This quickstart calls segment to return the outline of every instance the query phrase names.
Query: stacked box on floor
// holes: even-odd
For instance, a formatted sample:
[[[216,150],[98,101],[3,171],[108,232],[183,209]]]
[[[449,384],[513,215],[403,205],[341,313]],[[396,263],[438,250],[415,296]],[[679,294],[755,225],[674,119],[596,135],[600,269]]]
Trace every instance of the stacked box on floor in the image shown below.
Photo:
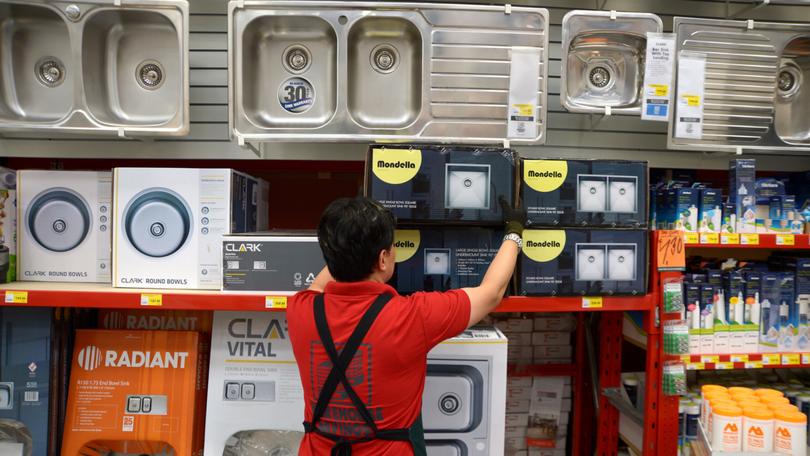
[[[601,295],[644,295],[647,288],[647,190],[648,172],[646,162],[624,162],[601,160],[522,160],[521,196],[528,212],[531,229],[524,231],[524,243],[520,263],[520,293],[524,295],[548,296]]]

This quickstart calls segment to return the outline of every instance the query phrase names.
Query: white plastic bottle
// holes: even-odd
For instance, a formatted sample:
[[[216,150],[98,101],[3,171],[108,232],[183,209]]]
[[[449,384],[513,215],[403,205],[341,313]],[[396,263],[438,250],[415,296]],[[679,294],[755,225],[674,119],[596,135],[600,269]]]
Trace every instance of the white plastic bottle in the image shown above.
[[[800,412],[783,409],[777,409],[775,413],[774,451],[778,453],[794,456],[807,456],[807,416]]]
[[[764,407],[748,407],[744,409],[743,424],[743,452],[772,452],[774,440],[774,412]]]
[[[712,419],[713,423],[712,438],[712,450],[716,452],[738,452],[742,451],[742,419],[743,411],[738,407],[727,405],[718,405],[712,407]]]

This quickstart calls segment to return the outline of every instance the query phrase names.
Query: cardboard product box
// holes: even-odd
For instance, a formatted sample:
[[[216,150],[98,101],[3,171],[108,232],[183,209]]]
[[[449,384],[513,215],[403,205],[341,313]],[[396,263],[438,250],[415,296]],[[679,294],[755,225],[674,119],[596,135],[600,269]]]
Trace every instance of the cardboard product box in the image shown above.
[[[700,353],[705,354],[710,354],[715,353],[714,340],[715,336],[714,327],[714,315],[703,317],[703,312],[710,312],[714,313],[713,306],[714,300],[715,286],[703,283],[700,287],[700,301],[701,317],[700,340]]]
[[[528,213],[530,226],[593,226],[638,228],[647,226],[647,191],[648,171],[646,162],[607,160],[541,160],[523,159],[522,164],[521,193],[523,204]]]
[[[533,355],[534,351],[532,346],[521,346],[509,345],[507,352],[507,356],[510,363],[519,362],[529,362],[533,359]]]
[[[550,314],[539,316],[535,314],[533,327],[534,331],[573,331],[576,327],[576,320],[572,314]]]
[[[222,285],[222,268],[221,237],[234,229],[241,229],[252,216],[243,217],[237,208],[252,207],[245,202],[246,193],[241,191],[240,181],[244,181],[245,175],[229,169],[151,168],[115,168],[114,173],[114,187],[113,286],[140,288],[220,289]]]
[[[559,432],[563,409],[563,403],[564,377],[535,377],[534,381],[528,431],[528,445],[532,447],[555,448],[557,440],[562,436]]]
[[[520,263],[520,293],[524,295],[558,295],[562,296],[587,295],[632,295],[645,294],[647,287],[647,230],[591,230],[570,228],[563,230],[525,230],[523,238],[524,243]]]
[[[194,331],[209,335],[211,334],[213,317],[210,311],[160,310],[134,309],[98,309],[98,326],[102,329],[149,330],[167,330]]]
[[[175,331],[77,330],[72,360],[67,413],[62,449],[62,456],[73,456],[90,452],[89,448],[103,452],[154,454],[173,449],[176,455],[200,455],[202,450],[203,436],[196,422],[203,418],[198,411],[200,396],[204,381],[200,357],[199,335],[195,332]]]
[[[19,171],[17,176],[18,188],[17,193],[18,279],[28,281],[86,282],[108,282],[110,278],[110,252],[112,224],[111,203],[112,189],[111,172],[61,171]]]
[[[684,274],[684,282],[695,284],[701,284],[708,283],[707,273],[700,273],[688,272]]]
[[[730,160],[729,167],[729,201],[734,207],[734,212],[737,222],[737,232],[744,233],[751,233],[755,232],[756,204],[756,194],[755,190],[756,178],[756,167],[754,159],[736,159]]]
[[[44,456],[48,455],[49,439],[55,439],[56,430],[49,428],[49,414],[52,406],[51,396],[54,386],[51,382],[51,344],[53,339],[52,326],[53,311],[49,309],[2,308],[0,312],[0,336],[3,342],[3,348],[0,352],[0,434],[4,435],[0,453],[4,455],[19,455]]]
[[[568,345],[571,341],[571,332],[566,332],[541,331],[532,333],[532,345]]]
[[[532,377],[522,376],[510,376],[507,380],[507,387],[531,387],[533,381]]]
[[[705,282],[715,287],[722,287],[723,283],[723,274],[722,270],[718,269],[707,269],[706,274],[707,280]]]
[[[785,352],[796,351],[798,339],[797,341],[799,323],[798,318],[798,307],[795,292],[796,275],[792,272],[781,272],[779,286],[779,332],[778,347],[780,351]]]
[[[521,427],[526,428],[528,425],[529,416],[528,413],[508,413],[505,417],[505,423],[506,427]]]
[[[735,205],[726,202],[723,205],[722,221],[721,228],[721,232],[726,233],[737,233],[737,221]]]
[[[519,413],[528,413],[528,405],[522,406],[525,401],[519,400],[511,407],[507,407],[506,392],[506,356],[507,340],[497,329],[490,327],[475,327],[465,331],[457,337],[437,345],[428,355],[427,374],[422,404],[422,416],[428,448],[435,449],[437,454],[444,454],[441,450],[450,451],[454,450],[461,454],[500,454],[505,444],[505,412],[507,408]],[[456,412],[456,403],[461,406]],[[458,400],[445,400],[452,397]]]
[[[531,386],[507,386],[507,399],[515,399],[520,400],[527,399],[531,399]]]
[[[534,359],[536,360],[546,358],[570,359],[572,357],[573,349],[572,345],[561,345],[557,346],[549,345],[547,346],[537,346],[533,347],[534,351]]]
[[[395,231],[396,267],[391,283],[399,292],[404,294],[420,291],[442,291],[466,287],[474,287],[479,285],[503,241],[503,231],[483,228],[437,228],[401,229]]]
[[[699,190],[698,232],[720,232],[722,223],[722,210],[723,206],[722,193],[721,189],[709,188],[703,188]]]
[[[675,188],[670,190],[669,197],[671,201],[673,218],[671,222],[671,229],[680,230],[688,232],[694,232],[698,231],[698,224],[699,218],[698,211],[700,190],[693,188]]]
[[[534,326],[533,320],[530,318],[509,318],[506,323],[505,331],[510,332],[531,332]]]
[[[214,312],[214,318],[205,435],[205,456],[218,456],[239,452],[244,442],[258,442],[266,446],[268,453],[296,454],[299,440],[285,436],[284,431],[303,431],[304,409],[303,392],[288,333],[285,314],[270,312]]]
[[[798,322],[797,339],[797,348],[804,351],[810,348],[810,258],[797,258],[795,261],[795,291],[797,303],[797,317],[795,318]]]
[[[505,429],[505,435],[506,439],[519,438],[526,438],[527,432],[527,426],[511,427],[507,426]]]
[[[502,198],[511,205],[515,200],[517,154],[514,150],[498,148],[451,146],[433,145],[429,146],[371,145],[367,154],[366,167],[365,194],[390,209],[400,222],[450,222],[501,225],[503,218],[499,202]]]
[[[17,272],[17,191],[13,189],[0,189],[0,283],[10,283],[16,280]]]
[[[317,236],[312,233],[294,233],[259,232],[255,233],[233,234],[223,236],[221,245],[223,270],[222,279],[222,291],[259,291],[275,295],[291,295],[308,288],[325,265],[323,255],[318,242]]]
[[[524,333],[504,333],[508,338],[510,346],[528,346],[532,345],[532,332],[526,332]]]
[[[268,181],[263,179],[258,179],[255,181],[257,198],[256,207],[256,226],[255,231],[265,231],[270,229],[269,218],[270,185]]]

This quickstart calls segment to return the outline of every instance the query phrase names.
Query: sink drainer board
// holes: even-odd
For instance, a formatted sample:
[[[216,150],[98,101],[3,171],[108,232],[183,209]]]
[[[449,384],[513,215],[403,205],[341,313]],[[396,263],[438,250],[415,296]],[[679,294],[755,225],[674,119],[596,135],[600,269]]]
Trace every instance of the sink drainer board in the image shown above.
[[[0,38],[0,135],[4,130],[127,136],[178,136],[187,134],[189,129],[188,34],[188,2],[184,0],[133,0],[116,7],[113,0],[88,0],[76,2],[54,2],[43,0],[10,0],[0,4],[0,26],[5,31]]]
[[[545,143],[548,31],[547,9],[482,5],[379,2],[264,1],[230,1],[229,6],[229,121],[232,134],[240,143],[273,140],[296,141],[367,141],[382,140],[470,143],[501,143],[505,138],[519,144]],[[537,61],[536,91],[517,83],[510,74],[512,66],[526,63],[532,71]],[[531,98],[519,114],[515,114],[517,86]],[[517,122],[527,122],[531,129],[514,128],[511,139],[507,128]],[[528,54],[536,59],[516,58]]]
[[[682,94],[677,93],[673,116],[670,120],[668,146],[672,149],[729,149],[810,150],[810,85],[806,84],[810,71],[810,56],[807,51],[810,40],[810,24],[796,24],[704,19],[675,17],[674,29],[677,34],[677,52],[687,51],[706,55],[702,135],[700,139],[688,139],[675,137],[678,108]]]

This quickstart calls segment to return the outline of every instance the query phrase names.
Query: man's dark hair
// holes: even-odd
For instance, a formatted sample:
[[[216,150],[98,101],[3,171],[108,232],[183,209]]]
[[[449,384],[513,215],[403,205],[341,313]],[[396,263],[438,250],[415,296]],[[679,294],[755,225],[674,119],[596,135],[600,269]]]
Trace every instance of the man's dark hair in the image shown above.
[[[396,221],[391,211],[369,198],[363,197],[341,198],[331,203],[322,214],[318,227],[318,239],[327,266],[332,276],[339,282],[354,282],[363,280],[372,273],[381,251],[389,249],[393,244]]]

